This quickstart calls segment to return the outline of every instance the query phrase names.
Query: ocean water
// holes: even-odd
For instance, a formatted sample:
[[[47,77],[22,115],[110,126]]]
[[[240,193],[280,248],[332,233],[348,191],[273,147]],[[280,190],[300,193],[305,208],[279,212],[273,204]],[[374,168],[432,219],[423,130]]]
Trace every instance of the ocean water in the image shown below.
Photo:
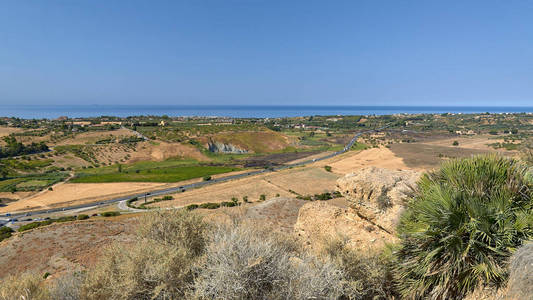
[[[170,105],[155,105],[151,106],[145,105],[0,105],[0,117],[15,117],[33,119],[40,119],[44,118],[53,119],[61,116],[78,117],[115,116],[122,117],[144,115],[193,116],[221,116],[241,118],[266,118],[324,115],[386,115],[404,113],[480,113],[484,112],[499,113],[517,113],[522,112],[533,113],[533,107],[500,107],[434,106],[233,106],[192,106]]]

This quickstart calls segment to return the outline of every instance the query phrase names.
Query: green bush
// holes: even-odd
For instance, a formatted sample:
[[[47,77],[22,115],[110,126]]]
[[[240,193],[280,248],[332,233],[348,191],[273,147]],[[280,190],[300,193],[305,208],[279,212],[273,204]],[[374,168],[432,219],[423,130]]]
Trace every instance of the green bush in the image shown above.
[[[215,203],[207,202],[208,203],[203,203],[199,205],[199,208],[212,209],[216,209],[220,207],[220,204],[219,203]]]
[[[195,204],[189,204],[191,205],[187,205],[185,208],[190,211],[191,210],[193,210],[199,208],[199,205]]]
[[[220,206],[225,207],[231,207],[238,206],[238,202],[230,201],[232,202],[222,202],[221,201]]]
[[[172,196],[168,195],[167,196],[163,196],[162,200],[164,201],[173,200],[174,198]]]
[[[109,211],[101,213],[101,216],[106,217],[119,216],[120,214],[120,212],[116,211]]]
[[[324,168],[327,172],[331,172],[332,171],[332,167],[328,165],[324,166]]]
[[[259,198],[260,201],[265,201],[266,199],[266,195],[265,194],[261,194]]]
[[[452,145],[454,146],[458,146],[459,144],[459,142],[455,140],[456,141],[453,141]]]
[[[77,216],[77,219],[80,220],[84,220],[89,219],[89,216],[85,214],[81,214]]]
[[[0,241],[1,241],[8,238],[12,236],[12,232],[14,232],[14,230],[13,229],[9,227],[3,227],[5,226],[1,227],[0,228]]]
[[[414,196],[408,203],[408,207],[401,219],[398,229],[401,240],[401,247],[396,253],[397,265],[395,274],[399,290],[404,297],[411,298],[454,299],[463,297],[480,285],[489,285],[500,286],[507,278],[507,262],[514,250],[528,240],[533,239],[533,183],[526,177],[527,169],[516,160],[495,156],[478,156],[470,158],[450,161],[443,164],[440,169],[425,175],[421,178]]]
[[[204,176],[203,179],[205,181],[209,181],[213,178],[210,176]]]

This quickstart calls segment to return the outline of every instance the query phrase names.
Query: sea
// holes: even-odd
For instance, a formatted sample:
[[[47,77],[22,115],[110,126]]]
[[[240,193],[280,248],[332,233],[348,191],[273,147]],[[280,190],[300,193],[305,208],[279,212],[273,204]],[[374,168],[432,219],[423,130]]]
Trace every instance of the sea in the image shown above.
[[[0,105],[0,117],[15,117],[29,119],[54,119],[64,115],[70,118],[83,117],[115,116],[120,117],[147,115],[162,116],[160,115],[177,116],[227,117],[244,118],[270,118],[303,116],[364,115],[420,114],[461,113],[465,114],[490,112],[491,113],[533,113],[533,107],[479,106],[262,106],[230,105],[226,106],[190,105],[4,105]]]

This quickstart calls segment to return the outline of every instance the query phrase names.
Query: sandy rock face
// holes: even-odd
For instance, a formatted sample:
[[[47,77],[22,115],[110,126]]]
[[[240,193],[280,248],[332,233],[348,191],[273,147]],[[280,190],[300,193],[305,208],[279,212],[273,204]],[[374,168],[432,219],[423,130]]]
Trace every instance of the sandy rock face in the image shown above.
[[[418,172],[407,170],[396,171],[382,168],[368,167],[346,175],[337,181],[337,190],[343,194],[351,204],[358,216],[371,222],[385,230],[391,233],[395,232],[395,228],[399,217],[404,207],[405,200],[412,190],[421,174]]]
[[[338,238],[342,238],[347,240],[350,247],[358,249],[377,249],[382,247],[387,242],[391,242],[395,240],[394,235],[390,234],[358,216],[352,209],[347,209],[335,206],[323,201],[316,201],[307,203],[300,208],[297,221],[294,227],[296,235],[306,244],[313,249],[320,250],[326,240]]]

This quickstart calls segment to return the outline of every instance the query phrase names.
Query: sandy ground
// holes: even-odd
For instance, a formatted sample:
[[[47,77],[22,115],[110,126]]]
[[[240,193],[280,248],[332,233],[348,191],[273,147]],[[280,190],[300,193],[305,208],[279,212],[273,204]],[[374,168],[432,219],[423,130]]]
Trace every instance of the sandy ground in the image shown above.
[[[132,219],[120,218],[116,220],[101,219],[64,223],[57,223],[18,234],[0,243],[0,278],[13,274],[30,271],[43,275],[47,271],[53,275],[66,270],[72,271],[79,267],[86,267],[92,265],[97,259],[100,252],[113,241],[127,242],[132,240],[136,222]]]
[[[0,137],[8,136],[9,134],[13,133],[22,132],[23,130],[24,129],[11,127],[0,126]]]
[[[292,190],[303,195],[316,194],[334,190],[336,181],[340,176],[334,173],[325,171],[323,167],[311,167],[295,168],[280,172],[272,173],[265,176],[265,180],[273,184],[286,190]]]
[[[494,136],[490,135],[482,135],[478,136],[463,136],[446,139],[442,139],[434,141],[424,142],[423,144],[443,146],[452,146],[453,142],[458,140],[459,145],[453,147],[461,148],[478,150],[491,151],[496,151],[495,149],[487,145],[488,144],[500,142],[504,142],[504,139],[494,139]]]
[[[359,152],[350,152],[331,159],[319,162],[320,165],[328,165],[332,167],[332,172],[341,175],[349,173],[355,170],[369,166],[373,166],[385,168],[393,170],[400,169],[411,169],[404,163],[402,158],[397,156],[388,148],[370,148],[372,149],[363,150]]]

